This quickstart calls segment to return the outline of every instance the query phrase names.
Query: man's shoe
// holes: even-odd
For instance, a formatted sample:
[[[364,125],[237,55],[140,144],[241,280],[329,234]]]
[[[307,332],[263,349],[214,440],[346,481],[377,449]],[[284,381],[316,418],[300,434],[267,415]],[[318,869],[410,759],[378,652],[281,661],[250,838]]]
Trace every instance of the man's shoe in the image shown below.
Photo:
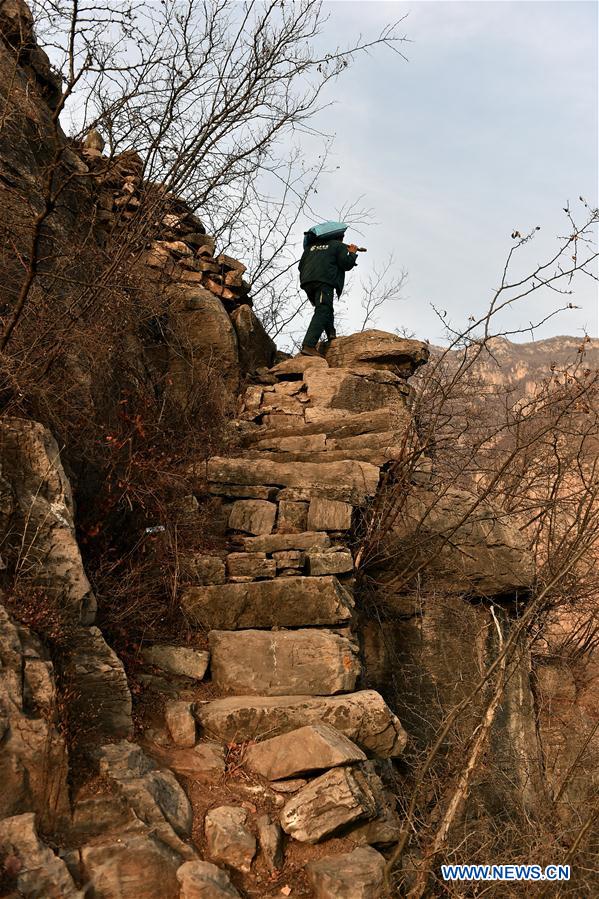
[[[308,345],[303,345],[300,352],[303,355],[321,357],[321,355],[318,350],[314,347],[306,346]]]

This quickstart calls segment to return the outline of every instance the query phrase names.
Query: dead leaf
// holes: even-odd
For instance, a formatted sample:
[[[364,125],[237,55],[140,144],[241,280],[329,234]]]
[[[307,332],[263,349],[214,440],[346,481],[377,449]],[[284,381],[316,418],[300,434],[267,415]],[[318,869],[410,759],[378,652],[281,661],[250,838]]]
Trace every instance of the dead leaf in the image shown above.
[[[291,888],[287,885],[285,885],[285,886],[281,888],[280,892],[282,895],[289,896],[292,892]]]

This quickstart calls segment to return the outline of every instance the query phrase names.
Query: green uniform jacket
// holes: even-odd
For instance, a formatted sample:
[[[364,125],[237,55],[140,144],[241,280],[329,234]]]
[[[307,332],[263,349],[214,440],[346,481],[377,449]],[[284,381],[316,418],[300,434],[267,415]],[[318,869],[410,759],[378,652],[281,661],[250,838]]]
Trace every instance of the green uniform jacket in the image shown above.
[[[300,281],[301,286],[316,282],[330,285],[334,287],[338,295],[342,293],[345,277],[345,272],[353,268],[357,261],[357,254],[349,252],[345,244],[339,240],[332,240],[328,242],[318,242],[311,246],[303,252],[299,265]]]

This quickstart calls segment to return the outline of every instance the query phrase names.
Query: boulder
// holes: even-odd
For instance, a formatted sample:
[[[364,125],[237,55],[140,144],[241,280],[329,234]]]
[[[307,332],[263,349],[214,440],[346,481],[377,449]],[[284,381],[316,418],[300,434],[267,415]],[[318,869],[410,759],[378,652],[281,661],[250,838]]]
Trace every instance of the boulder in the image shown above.
[[[64,677],[72,692],[71,709],[80,729],[80,738],[95,742],[107,739],[129,737],[133,734],[132,701],[127,679],[122,662],[114,651],[106,642],[98,627],[80,627],[74,629],[64,653]]]
[[[174,743],[179,746],[184,747],[194,747],[196,740],[196,722],[191,710],[193,705],[189,702],[184,700],[175,700],[166,702],[165,709],[165,720],[168,731]]]
[[[379,623],[362,630],[362,649],[371,684],[396,684],[391,700],[410,736],[411,759],[417,760],[431,745],[451,710],[467,696],[483,672],[495,664],[501,648],[499,627],[504,646],[510,638],[515,622],[512,610],[497,604],[491,610],[486,603],[465,602],[463,596],[439,592],[420,597],[420,609],[409,617],[391,618],[385,622],[385,633],[381,636]],[[529,641],[525,633],[511,647],[509,674],[502,695],[501,710],[493,722],[485,748],[485,768],[470,786],[474,813],[481,821],[487,814],[491,820],[499,809],[524,822],[542,807],[545,788],[540,763],[543,753],[539,745],[538,723],[534,711],[537,700],[531,688],[531,661]],[[469,701],[461,717],[462,733],[473,733],[483,717],[488,703],[488,693],[483,692]],[[445,770],[446,756],[442,750],[436,763],[439,778]],[[468,818],[465,825],[467,833],[472,819]]]
[[[163,644],[157,644],[142,649],[142,656],[146,662],[168,673],[189,678],[195,680],[202,680],[205,675],[209,660],[209,652],[187,647]]]
[[[35,421],[13,418],[3,418],[0,424],[0,530],[3,558],[10,570],[18,559],[21,568],[26,567],[29,586],[40,588],[61,609],[65,609],[70,621],[91,624],[95,618],[96,601],[84,569],[75,534],[71,489],[61,463],[58,445],[48,430]],[[22,558],[23,548],[27,558]]]
[[[277,505],[268,501],[252,499],[237,500],[232,506],[229,518],[229,529],[242,531],[252,535],[270,534],[273,528],[277,511]]]
[[[309,863],[306,868],[309,880],[313,887],[315,899],[380,899],[383,895],[385,859],[380,853],[370,847],[362,847],[348,853],[317,859]]]
[[[375,494],[379,480],[379,468],[368,463],[350,460],[327,463],[290,463],[253,460],[251,464],[244,458],[212,457],[207,464],[207,479],[209,483],[245,485],[268,485],[286,487],[318,488],[322,494],[326,493],[331,498],[360,505],[365,499]]]
[[[19,815],[34,810],[43,827],[50,830],[67,822],[69,817],[68,755],[65,739],[59,728],[57,713],[58,696],[52,662],[38,639],[26,628],[15,623],[0,604],[0,738],[2,742],[0,754],[0,818]]]
[[[316,497],[311,500],[308,511],[307,522],[308,531],[337,531],[350,530],[353,508],[350,504]]]
[[[195,713],[205,733],[224,742],[242,742],[285,733],[308,724],[326,723],[345,735],[366,752],[381,757],[396,757],[401,755],[408,739],[398,718],[394,715],[379,693],[373,690],[365,690],[345,695],[329,697],[295,696],[277,697],[229,697],[198,705]]]
[[[269,780],[277,780],[294,777],[301,774],[335,767],[367,759],[364,752],[343,734],[326,724],[312,724],[249,746],[244,756],[244,766],[250,770]]]
[[[264,814],[257,819],[258,838],[261,852],[269,872],[274,873],[278,871],[282,868],[284,863],[283,844],[283,834],[282,829],[279,823],[271,821],[268,815]]]
[[[208,862],[202,861],[184,862],[176,874],[181,890],[179,899],[240,899],[240,895],[232,884],[227,872]]]
[[[380,408],[389,408],[406,402],[400,389],[401,381],[387,372],[388,380],[377,376],[378,372],[373,372],[371,378],[368,371],[355,372],[342,368],[328,369],[312,368],[303,375],[307,390],[307,395],[310,406],[317,406],[322,408],[347,410],[352,413],[365,412]]]
[[[176,394],[184,406],[196,383],[196,366],[209,364],[213,376],[221,380],[224,388],[234,395],[238,387],[240,376],[238,341],[234,327],[220,299],[212,293],[199,285],[180,285],[169,289],[173,310],[170,314],[171,327],[175,338],[169,367]]]
[[[101,842],[85,846],[80,851],[82,875],[91,889],[91,894],[98,899],[124,899],[130,897],[137,899],[179,899],[179,884],[175,875],[181,864],[181,857],[153,834],[144,830],[138,833],[124,831],[106,838]]]
[[[207,844],[207,850],[210,857],[235,869],[246,873],[250,871],[252,862],[256,852],[256,839],[249,829],[245,825],[248,812],[243,808],[232,806],[222,806],[208,811],[205,817],[204,826]]]
[[[2,893],[2,895],[18,896],[24,899],[83,899],[84,893],[77,888],[64,861],[56,856],[53,851],[40,840],[35,827],[35,814],[27,813],[0,820],[0,844],[3,874],[1,887],[7,885],[7,856],[15,858],[14,888],[17,892]]]
[[[350,621],[354,600],[334,577],[310,578],[300,576],[286,579],[284,584],[275,579],[243,583],[231,583],[218,587],[190,587],[182,594],[181,601],[182,607],[193,623],[203,627],[222,630],[243,628],[296,627],[304,625],[330,625]]]
[[[402,338],[392,333],[372,329],[344,337],[338,338],[326,347],[326,360],[331,368],[363,367],[390,371],[402,377],[409,377],[419,367],[429,360],[429,349],[427,344],[420,341]]]
[[[400,589],[407,593],[417,577],[419,586],[439,592],[455,594],[469,594],[481,597],[522,594],[532,587],[535,577],[534,561],[515,517],[501,512],[476,495],[450,487],[443,487],[436,491],[415,487],[406,498],[402,497],[400,510],[395,513],[392,496],[387,504],[393,525],[382,533],[376,562],[367,570],[384,589],[387,582],[396,583],[401,574]]]
[[[211,631],[209,635],[213,684],[223,693],[279,695],[333,694],[353,690],[360,671],[357,647],[346,638],[329,631],[308,629],[291,631]]]
[[[281,823],[284,831],[300,842],[315,843],[358,821],[372,818],[376,815],[378,807],[367,780],[358,766],[332,769],[309,783],[290,798],[281,811]]]
[[[101,773],[111,781],[133,810],[138,818],[152,830],[162,842],[184,858],[195,855],[180,838],[190,837],[192,821],[192,811],[188,798],[171,771],[158,769],[154,762],[136,744],[122,741],[102,746],[96,753]]]
[[[231,320],[236,331],[239,351],[239,359],[242,373],[250,373],[264,367],[268,368],[272,365],[276,352],[276,346],[274,342],[266,332],[262,324],[249,305],[243,304],[231,313]]]

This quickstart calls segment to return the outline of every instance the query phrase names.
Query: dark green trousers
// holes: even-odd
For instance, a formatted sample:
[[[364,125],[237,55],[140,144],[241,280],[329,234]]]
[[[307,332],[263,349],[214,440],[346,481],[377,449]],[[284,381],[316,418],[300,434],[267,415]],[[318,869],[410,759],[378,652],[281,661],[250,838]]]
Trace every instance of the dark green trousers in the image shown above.
[[[302,346],[316,347],[323,331],[328,339],[335,336],[333,300],[334,302],[334,287],[331,285],[314,282],[304,286],[310,301],[314,307],[314,312],[310,322]]]

